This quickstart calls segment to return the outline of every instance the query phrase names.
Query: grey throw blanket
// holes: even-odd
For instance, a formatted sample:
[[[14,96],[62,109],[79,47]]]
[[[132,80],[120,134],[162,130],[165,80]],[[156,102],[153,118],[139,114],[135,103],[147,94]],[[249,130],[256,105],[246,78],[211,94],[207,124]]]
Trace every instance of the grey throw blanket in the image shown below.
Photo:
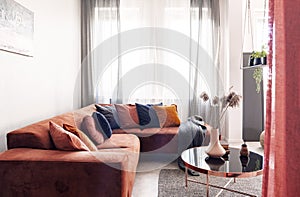
[[[207,131],[202,118],[199,116],[191,116],[193,117],[188,118],[188,120],[180,125],[179,129],[178,138],[178,153],[180,156],[182,152],[187,149],[193,147],[202,146],[205,138],[205,135]]]
[[[195,147],[202,146],[204,142],[207,130],[204,124],[202,117],[198,116],[193,116],[189,118],[188,119],[188,120],[180,125],[179,129],[178,138],[178,155],[179,153],[178,164],[179,168],[183,170],[185,169],[185,167],[182,160],[180,156],[183,151],[189,148]],[[200,175],[194,171],[189,169],[189,174],[197,176]]]

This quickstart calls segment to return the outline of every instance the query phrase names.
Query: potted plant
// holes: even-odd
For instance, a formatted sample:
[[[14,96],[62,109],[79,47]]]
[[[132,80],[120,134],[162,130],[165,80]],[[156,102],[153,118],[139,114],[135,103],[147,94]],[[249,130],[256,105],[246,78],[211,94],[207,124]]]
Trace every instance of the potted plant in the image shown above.
[[[202,92],[200,96],[200,100],[201,99],[205,102],[209,102],[209,105],[217,107],[217,116],[218,122],[211,126],[207,125],[210,131],[210,142],[205,152],[211,157],[214,158],[219,158],[224,155],[226,151],[221,145],[219,139],[219,130],[220,124],[227,111],[229,107],[233,108],[239,106],[239,103],[242,97],[233,91],[230,90],[234,87],[230,87],[228,95],[225,95],[221,97],[217,96],[214,96],[211,101],[209,96],[206,92]]]
[[[265,46],[263,46],[262,49],[262,51],[253,51],[249,58],[249,66],[264,65],[268,64],[267,63],[267,53],[265,49]]]
[[[261,57],[261,52],[257,51],[253,51],[251,55],[250,54],[249,62],[249,66],[253,66],[262,64],[261,58],[262,56]]]
[[[250,66],[254,66],[254,61],[255,51],[253,51],[249,57],[249,61],[248,65]]]
[[[265,65],[267,64],[267,53],[264,49],[263,47],[263,50],[261,52],[262,64]]]
[[[261,64],[261,55],[259,51],[253,51],[251,55],[250,56],[249,62],[249,66],[253,66]]]

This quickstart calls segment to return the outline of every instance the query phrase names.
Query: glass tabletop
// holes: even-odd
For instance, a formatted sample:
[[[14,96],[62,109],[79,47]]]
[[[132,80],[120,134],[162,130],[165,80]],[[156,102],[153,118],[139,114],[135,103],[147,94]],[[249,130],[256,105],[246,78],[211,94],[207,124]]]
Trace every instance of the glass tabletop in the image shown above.
[[[218,159],[211,158],[205,153],[206,147],[194,147],[196,148],[191,148],[184,151],[181,155],[181,157],[184,162],[185,166],[189,168],[202,173],[207,174],[218,176],[229,177],[250,177],[254,176],[261,175],[263,170],[263,156],[253,152],[249,151],[249,156],[247,157],[240,155],[240,149],[236,148],[229,148],[230,152],[227,157],[223,157]]]

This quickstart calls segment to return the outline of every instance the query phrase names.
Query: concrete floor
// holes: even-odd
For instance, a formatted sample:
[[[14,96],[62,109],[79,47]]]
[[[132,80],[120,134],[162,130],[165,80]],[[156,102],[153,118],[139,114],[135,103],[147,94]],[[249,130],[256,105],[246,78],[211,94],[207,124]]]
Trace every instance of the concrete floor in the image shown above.
[[[158,184],[159,174],[161,169],[178,169],[177,163],[175,162],[170,163],[154,161],[144,161],[139,163],[138,168],[138,173],[137,171],[133,190],[132,197],[154,197],[158,196]],[[250,150],[254,152],[256,152],[263,155],[263,150],[261,147],[259,142],[247,142],[248,148]],[[240,148],[241,144],[237,144],[230,144],[230,147],[233,147]]]

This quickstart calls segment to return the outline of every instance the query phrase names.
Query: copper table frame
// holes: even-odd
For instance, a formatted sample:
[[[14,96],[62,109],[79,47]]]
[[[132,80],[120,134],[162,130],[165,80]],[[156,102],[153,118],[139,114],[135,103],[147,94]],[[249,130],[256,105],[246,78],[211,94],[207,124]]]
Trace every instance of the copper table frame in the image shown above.
[[[188,185],[188,181],[204,185],[206,185],[206,196],[209,197],[209,187],[212,187],[216,188],[221,189],[235,193],[241,194],[247,196],[255,197],[255,195],[226,188],[227,184],[223,187],[215,185],[209,184],[209,176],[211,175],[221,177],[229,178],[233,178],[234,179],[234,183],[236,182],[236,178],[246,178],[258,176],[263,174],[263,169],[257,171],[249,172],[226,172],[216,171],[199,168],[188,163],[182,159],[185,166],[185,186],[187,189]],[[201,182],[190,179],[188,179],[188,169],[191,169],[197,172],[204,174],[206,174],[206,183]],[[195,147],[198,148],[206,148],[204,147]]]

